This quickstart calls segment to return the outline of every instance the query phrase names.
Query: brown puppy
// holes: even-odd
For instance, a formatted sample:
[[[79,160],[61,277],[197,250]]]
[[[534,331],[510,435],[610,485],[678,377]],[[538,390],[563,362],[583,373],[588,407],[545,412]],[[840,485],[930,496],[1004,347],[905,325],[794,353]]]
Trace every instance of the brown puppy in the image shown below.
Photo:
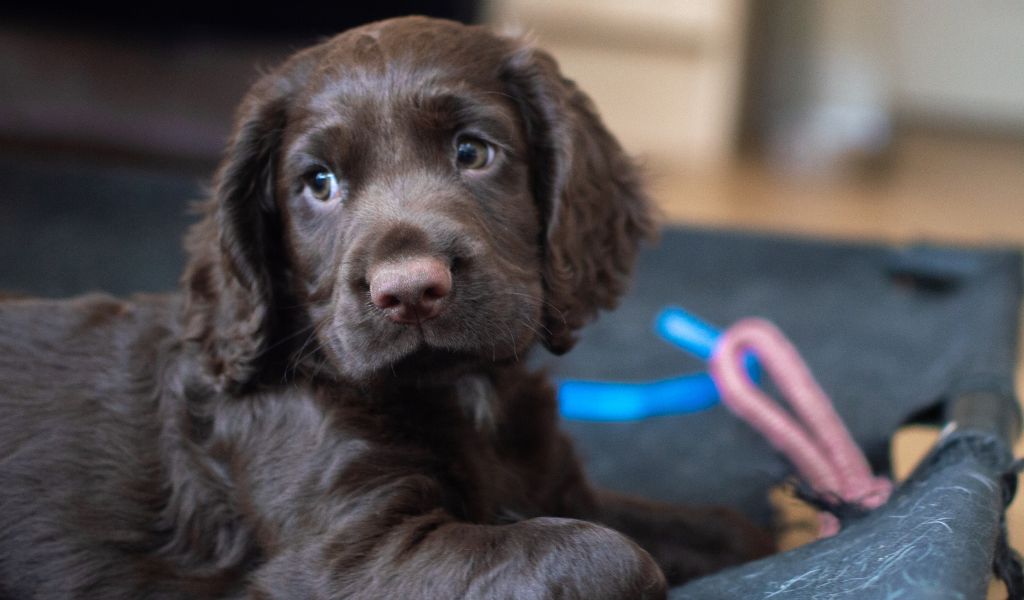
[[[558,432],[553,393],[542,377],[528,373],[519,360],[537,341],[559,353],[572,347],[575,331],[624,291],[639,242],[653,230],[637,174],[583,95],[543,52],[477,28],[420,17],[368,24],[298,54],[256,84],[239,110],[237,127],[201,221],[188,236],[190,259],[180,295],[119,300],[94,295],[69,301],[7,300],[0,304],[0,598],[655,598],[664,595],[663,570],[675,582],[764,554],[771,545],[762,533],[729,512],[685,510],[602,493],[588,487],[568,440]]]

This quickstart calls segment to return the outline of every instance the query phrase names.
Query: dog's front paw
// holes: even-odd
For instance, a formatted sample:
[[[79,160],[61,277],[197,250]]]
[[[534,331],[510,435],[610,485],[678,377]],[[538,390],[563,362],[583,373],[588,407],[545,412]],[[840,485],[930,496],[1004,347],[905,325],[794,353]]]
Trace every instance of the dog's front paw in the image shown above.
[[[593,523],[570,519],[539,518],[529,521],[542,532],[548,550],[539,555],[538,573],[542,575],[549,597],[589,599],[637,599],[652,600],[666,597],[667,586],[665,576],[651,555],[627,537],[615,530]]]

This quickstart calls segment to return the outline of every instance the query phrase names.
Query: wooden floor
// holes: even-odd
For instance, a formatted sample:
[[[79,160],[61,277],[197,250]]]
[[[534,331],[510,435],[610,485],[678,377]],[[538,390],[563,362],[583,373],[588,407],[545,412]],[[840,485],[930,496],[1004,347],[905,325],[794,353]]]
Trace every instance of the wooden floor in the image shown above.
[[[920,133],[907,135],[895,147],[887,165],[854,175],[850,173],[828,176],[794,173],[755,162],[745,162],[713,172],[695,173],[651,164],[652,188],[668,222],[847,239],[883,240],[896,243],[925,240],[970,245],[1008,245],[1024,247],[1024,141],[975,139],[958,136]],[[894,462],[898,476],[903,478],[936,440],[938,431],[916,426],[900,433],[894,443]],[[1009,513],[1010,536],[1013,547],[1024,550],[1024,494],[1019,494]],[[808,512],[786,502],[786,521],[809,519]],[[807,541],[807,535],[798,533],[783,542],[790,546]],[[1024,390],[1024,367],[1017,366],[1017,390]],[[999,585],[993,585],[989,598],[1006,597]],[[1018,445],[1017,456],[1024,455],[1024,442]]]
[[[894,147],[889,167],[876,167],[866,175],[821,175],[789,173],[750,162],[713,172],[691,173],[659,165],[649,166],[654,192],[669,221],[834,237],[908,241],[930,240],[972,244],[1005,244],[1024,245],[1024,141],[972,139],[938,135],[909,134]]]

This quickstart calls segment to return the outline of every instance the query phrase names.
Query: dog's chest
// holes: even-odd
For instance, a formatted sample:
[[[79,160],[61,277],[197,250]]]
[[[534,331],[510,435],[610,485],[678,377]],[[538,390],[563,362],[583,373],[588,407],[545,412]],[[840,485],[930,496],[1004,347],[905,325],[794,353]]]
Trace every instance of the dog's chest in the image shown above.
[[[223,466],[255,506],[270,507],[273,521],[291,522],[294,514],[328,505],[356,507],[360,511],[412,500],[399,498],[425,481],[431,490],[424,502],[433,502],[462,519],[477,522],[492,522],[506,515],[532,513],[527,474],[534,465],[526,464],[520,452],[508,453],[507,439],[518,437],[500,423],[482,425],[478,414],[465,408],[454,388],[409,389],[382,395],[368,394],[349,389],[300,390],[256,399],[254,408],[238,402],[222,407],[221,422],[205,445],[215,455],[218,448],[230,447],[231,463]]]
[[[416,463],[411,467],[441,484],[448,509],[469,521],[488,522],[504,519],[509,515],[535,511],[530,508],[535,503],[528,498],[525,471],[530,468],[516,455],[510,455],[506,450],[506,440],[516,434],[502,427],[500,417],[494,414],[497,397],[486,397],[494,392],[474,385],[473,394],[480,394],[468,401],[464,385],[450,389],[436,390],[407,390],[388,417],[385,436]]]

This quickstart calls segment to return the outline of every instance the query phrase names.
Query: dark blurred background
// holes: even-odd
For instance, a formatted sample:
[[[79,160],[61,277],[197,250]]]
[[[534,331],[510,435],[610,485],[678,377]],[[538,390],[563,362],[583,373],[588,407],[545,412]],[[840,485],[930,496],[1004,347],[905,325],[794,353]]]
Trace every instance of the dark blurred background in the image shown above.
[[[0,15],[0,287],[56,296],[99,288],[117,293],[172,288],[181,262],[178,238],[188,221],[187,204],[200,196],[228,135],[234,107],[258,74],[295,50],[354,25],[399,14],[417,13],[491,24],[508,31],[529,33],[559,58],[565,72],[593,96],[610,127],[649,170],[655,195],[671,222],[824,236],[982,244],[1019,244],[1024,238],[1024,5],[1015,0],[968,3],[922,0],[835,2],[824,0],[462,0],[325,4],[309,0],[245,10],[215,1],[129,7],[94,2],[86,10],[67,1],[4,4]]]
[[[258,74],[298,49],[355,25],[412,12],[470,22],[479,14],[472,0],[388,1],[369,3],[327,3],[302,0],[241,11],[237,4],[186,1],[165,5],[120,5],[96,3],[83,10],[76,3],[55,1],[6,4],[0,9],[0,195],[0,289],[58,297],[97,289],[119,294],[173,289],[182,265],[181,236],[191,219],[188,207],[201,196],[230,132],[233,110]]]

